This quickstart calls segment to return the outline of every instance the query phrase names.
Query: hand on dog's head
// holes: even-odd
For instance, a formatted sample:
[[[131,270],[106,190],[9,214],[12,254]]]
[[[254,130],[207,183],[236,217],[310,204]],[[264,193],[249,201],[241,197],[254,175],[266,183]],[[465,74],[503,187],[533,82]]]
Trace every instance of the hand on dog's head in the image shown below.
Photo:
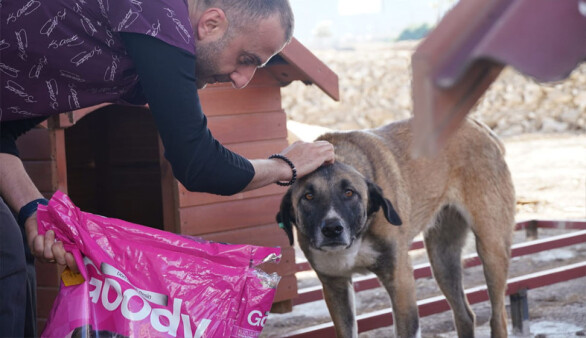
[[[390,224],[398,226],[402,224],[402,220],[401,219],[395,210],[390,200],[384,197],[382,189],[374,183],[367,180],[366,181],[368,188],[368,205],[367,214],[369,218],[375,213],[379,211],[382,207],[383,212],[386,219]],[[276,216],[277,223],[284,230],[288,237],[291,246],[294,241],[293,232],[293,226],[296,222],[295,213],[293,209],[292,196],[292,192],[295,187],[294,184],[283,197],[281,202],[280,209]]]

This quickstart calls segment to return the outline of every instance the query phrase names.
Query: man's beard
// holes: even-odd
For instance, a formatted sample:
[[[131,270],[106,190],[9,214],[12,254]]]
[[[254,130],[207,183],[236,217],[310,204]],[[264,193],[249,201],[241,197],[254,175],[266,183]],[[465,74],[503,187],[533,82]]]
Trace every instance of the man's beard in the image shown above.
[[[228,42],[227,33],[220,40],[211,42],[204,44],[200,44],[196,46],[196,67],[195,72],[197,89],[203,89],[208,83],[223,82],[229,82],[229,74],[221,74],[219,68],[218,59]]]

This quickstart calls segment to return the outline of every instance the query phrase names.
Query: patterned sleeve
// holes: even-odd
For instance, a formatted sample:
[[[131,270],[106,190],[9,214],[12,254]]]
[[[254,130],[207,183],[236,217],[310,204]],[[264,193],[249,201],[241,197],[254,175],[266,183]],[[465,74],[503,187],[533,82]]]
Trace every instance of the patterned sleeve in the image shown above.
[[[97,0],[101,3],[102,15],[107,16],[113,31],[118,32],[140,33],[154,37],[171,45],[195,54],[193,31],[189,20],[187,2],[183,0],[145,0],[141,1],[135,0]]]

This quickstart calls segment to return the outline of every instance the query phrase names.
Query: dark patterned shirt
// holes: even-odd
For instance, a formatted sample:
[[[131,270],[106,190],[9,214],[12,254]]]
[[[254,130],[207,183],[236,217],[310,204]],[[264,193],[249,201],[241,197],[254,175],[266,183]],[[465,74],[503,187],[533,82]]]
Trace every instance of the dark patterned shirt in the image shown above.
[[[248,160],[226,149],[212,135],[207,126],[207,120],[201,109],[195,80],[195,45],[186,0],[24,0],[0,0],[0,151],[18,156],[15,139],[48,116],[106,102],[125,104],[149,104],[175,177],[189,190],[210,192],[220,194],[233,194],[243,189],[254,176],[254,169]]]
[[[43,0],[9,1],[3,0],[1,9],[0,70],[2,74],[0,120],[13,120],[70,111],[104,102],[123,103],[136,100],[137,74],[120,38],[119,31],[146,34],[194,54],[195,48],[185,0]]]

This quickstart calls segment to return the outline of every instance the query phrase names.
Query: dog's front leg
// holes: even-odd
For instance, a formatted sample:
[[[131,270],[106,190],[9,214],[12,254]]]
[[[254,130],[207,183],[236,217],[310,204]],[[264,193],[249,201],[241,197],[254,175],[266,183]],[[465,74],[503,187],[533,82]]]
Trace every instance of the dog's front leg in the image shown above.
[[[375,272],[391,297],[392,304],[392,308],[396,337],[405,338],[421,337],[419,322],[417,303],[415,292],[415,283],[410,260],[407,254],[402,255],[397,255],[396,259],[394,260],[395,264],[389,264],[386,268],[382,268]]]
[[[335,277],[318,275],[323,287],[324,298],[336,329],[337,337],[342,338],[354,338],[358,337],[358,332],[355,315],[354,292],[351,277]]]

